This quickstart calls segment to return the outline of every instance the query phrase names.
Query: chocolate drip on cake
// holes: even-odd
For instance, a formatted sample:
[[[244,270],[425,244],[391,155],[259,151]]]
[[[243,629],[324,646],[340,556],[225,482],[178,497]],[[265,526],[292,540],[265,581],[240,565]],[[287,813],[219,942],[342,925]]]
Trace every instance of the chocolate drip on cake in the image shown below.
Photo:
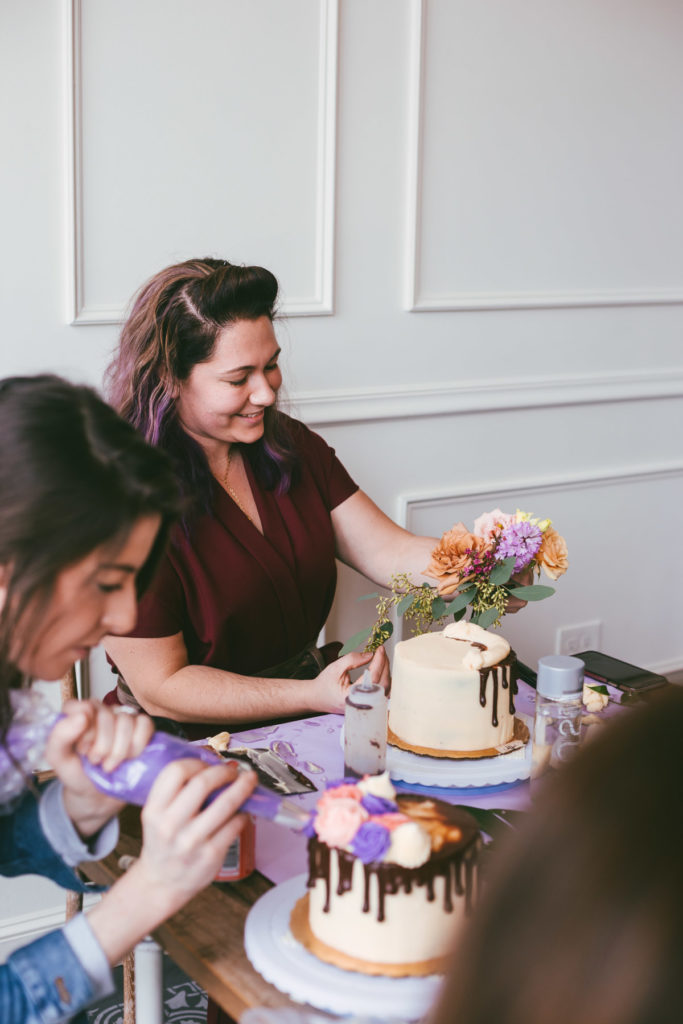
[[[443,905],[447,914],[453,911],[455,897],[465,897],[465,908],[468,914],[472,906],[475,881],[475,866],[481,843],[476,824],[468,814],[440,801],[414,800],[407,796],[400,799],[401,810],[410,815],[410,806],[434,807],[434,820],[448,827],[459,829],[461,838],[456,842],[446,840],[438,851],[433,849],[431,858],[420,867],[408,868],[389,862],[376,861],[363,865],[363,913],[370,911],[370,892],[373,875],[376,879],[378,896],[377,907],[377,921],[384,921],[386,896],[395,894],[402,890],[410,894],[414,885],[425,887],[428,901],[432,902],[436,897],[436,878],[444,878]],[[331,849],[314,836],[308,842],[309,864],[307,887],[312,888],[318,879],[322,879],[326,885],[324,911],[329,912],[330,904],[332,853],[336,854],[338,869],[337,896],[351,889],[354,863],[357,859],[354,854],[342,849]]]
[[[471,646],[482,651],[488,650],[488,646],[479,642],[470,640],[466,638],[462,637],[453,637],[447,636],[446,639],[453,640],[460,642],[467,643]]]
[[[509,711],[511,715],[515,713],[514,696],[518,693],[516,663],[516,655],[511,651],[506,658],[497,665],[479,668],[480,684],[480,693],[479,698],[481,707],[486,707],[487,700],[486,695],[487,683],[490,676],[492,680],[492,726],[497,727],[499,723],[498,718],[498,704],[499,686],[509,691]]]

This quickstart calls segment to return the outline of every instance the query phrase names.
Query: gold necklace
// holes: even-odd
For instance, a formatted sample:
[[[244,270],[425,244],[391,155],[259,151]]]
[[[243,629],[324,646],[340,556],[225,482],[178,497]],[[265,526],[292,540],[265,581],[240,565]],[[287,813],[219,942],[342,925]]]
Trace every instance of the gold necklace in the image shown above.
[[[241,511],[254,526],[257,525],[251,515],[247,511],[234,490],[229,484],[228,479],[232,455],[232,445],[228,451],[226,467],[224,477],[224,486],[230,496]]]

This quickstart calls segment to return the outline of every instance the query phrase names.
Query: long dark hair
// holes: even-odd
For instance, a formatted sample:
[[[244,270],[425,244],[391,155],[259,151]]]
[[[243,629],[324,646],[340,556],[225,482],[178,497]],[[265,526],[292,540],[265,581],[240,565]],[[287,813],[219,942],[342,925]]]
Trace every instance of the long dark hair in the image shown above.
[[[58,574],[106,542],[126,535],[138,518],[158,513],[162,522],[148,559],[136,578],[139,593],[149,581],[165,545],[170,524],[180,513],[179,487],[167,456],[151,447],[90,388],[71,384],[53,375],[8,378],[0,382],[0,566],[5,574],[6,595],[0,616],[0,737],[4,734],[10,718],[8,691],[22,681],[16,656],[17,624],[22,620],[21,634],[28,633],[49,599]],[[30,608],[31,623],[23,618]]]
[[[440,1003],[430,1017],[431,1024],[616,1024],[667,1024],[680,1020],[683,985],[680,956],[683,949],[683,758],[680,751],[683,728],[683,687],[673,686],[646,705],[623,711],[617,719],[595,729],[602,729],[552,781],[512,840],[490,855],[496,858],[488,888],[456,951]]]
[[[165,268],[149,280],[138,292],[120,336],[118,347],[106,373],[107,394],[118,412],[138,429],[149,442],[165,449],[172,456],[184,494],[205,510],[210,508],[213,483],[208,463],[201,446],[186,434],[178,420],[174,399],[177,384],[187,380],[194,366],[211,358],[219,331],[240,320],[255,320],[263,316],[274,319],[279,283],[271,272],[259,266],[238,266],[217,258],[191,259]],[[296,471],[297,457],[286,419],[275,405],[265,410],[263,438],[242,448],[264,488],[287,492]]]

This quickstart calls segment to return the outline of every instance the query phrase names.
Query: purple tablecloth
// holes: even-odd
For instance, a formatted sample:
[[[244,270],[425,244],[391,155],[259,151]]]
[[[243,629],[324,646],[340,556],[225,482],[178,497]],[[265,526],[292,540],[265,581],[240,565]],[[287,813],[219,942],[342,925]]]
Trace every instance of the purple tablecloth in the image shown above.
[[[325,715],[285,723],[265,728],[242,731],[233,735],[232,743],[236,746],[268,747],[310,778],[321,791],[328,782],[343,777],[343,752],[340,740],[343,715]],[[256,868],[275,884],[306,871],[306,838],[259,818],[256,825]],[[473,807],[524,810],[530,807],[529,781],[495,786],[458,788],[427,787],[396,782],[396,789],[432,795],[449,802]],[[518,694],[515,701],[517,712],[533,715],[535,690],[520,680]],[[619,711],[620,691],[609,687],[611,702],[595,718],[604,719]],[[288,798],[306,807],[314,806],[318,798],[317,792]]]

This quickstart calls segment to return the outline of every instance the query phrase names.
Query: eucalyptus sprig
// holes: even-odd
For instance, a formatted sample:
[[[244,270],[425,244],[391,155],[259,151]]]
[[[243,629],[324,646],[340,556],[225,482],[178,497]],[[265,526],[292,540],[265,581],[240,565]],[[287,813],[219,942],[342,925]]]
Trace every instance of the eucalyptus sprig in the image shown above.
[[[555,592],[553,587],[535,584],[526,586],[509,583],[514,569],[515,557],[511,556],[496,564],[487,576],[476,576],[463,584],[452,600],[447,601],[438,594],[437,588],[425,583],[414,583],[406,572],[391,576],[390,595],[381,595],[377,592],[365,595],[362,600],[377,599],[376,619],[371,627],[362,629],[351,637],[341,649],[341,656],[363,644],[363,652],[371,652],[384,644],[393,635],[393,624],[390,617],[393,608],[410,623],[412,635],[418,635],[429,631],[433,625],[441,626],[450,615],[456,623],[464,617],[469,605],[471,609],[470,621],[484,628],[497,627],[505,613],[508,597],[515,596],[526,601],[542,600]]]
[[[376,611],[377,617],[372,626],[361,630],[349,639],[340,652],[342,656],[362,644],[364,652],[371,652],[384,644],[393,634],[393,624],[390,617],[392,609],[396,609],[397,614],[403,616],[411,623],[413,635],[417,635],[428,631],[435,622],[439,622],[448,615],[449,609],[445,601],[437,594],[436,589],[426,583],[420,584],[413,582],[408,573],[398,573],[391,577],[390,585],[391,595],[381,595],[376,592],[364,596],[362,600],[377,599]]]

